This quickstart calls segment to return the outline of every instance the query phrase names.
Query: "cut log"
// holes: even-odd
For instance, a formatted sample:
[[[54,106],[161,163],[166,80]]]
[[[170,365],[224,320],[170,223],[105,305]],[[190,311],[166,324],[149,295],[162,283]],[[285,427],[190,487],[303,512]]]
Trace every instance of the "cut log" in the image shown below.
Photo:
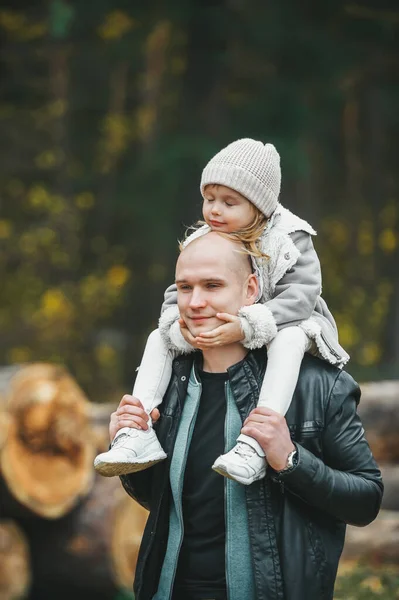
[[[399,564],[399,512],[382,510],[375,521],[366,527],[358,527],[348,526],[342,559],[351,561],[355,560],[359,560],[377,565],[381,563]]]
[[[0,401],[9,418],[7,435],[0,456],[0,471],[9,490],[16,500],[35,514],[48,518],[57,518],[65,514],[89,492],[92,486],[94,474],[92,465],[95,453],[95,445],[92,438],[88,412],[88,400],[73,379],[62,367],[48,364],[32,364],[25,366],[0,369]]]
[[[88,408],[89,412],[89,416],[94,443],[96,447],[96,453],[107,451],[110,443],[109,434],[109,426],[111,413],[117,409],[118,404],[114,403],[107,403],[101,404],[91,403]]]
[[[55,521],[26,519],[23,525],[31,546],[34,579],[31,598],[45,600],[108,600],[123,588],[132,589],[138,551],[148,513],[128,496],[122,487],[118,478],[104,478],[97,476],[91,493],[82,503],[63,518]]]
[[[8,435],[8,431],[10,420],[10,419],[7,413],[0,408],[0,453],[6,441]]]
[[[399,381],[384,381],[380,382],[366,383],[361,386],[362,391],[362,395],[359,407],[359,412],[366,432],[366,436],[375,457],[378,462],[392,463],[399,462]]]
[[[0,600],[18,600],[26,597],[30,584],[31,577],[30,566],[30,559],[28,545],[25,536],[18,526],[13,521],[0,521]]]

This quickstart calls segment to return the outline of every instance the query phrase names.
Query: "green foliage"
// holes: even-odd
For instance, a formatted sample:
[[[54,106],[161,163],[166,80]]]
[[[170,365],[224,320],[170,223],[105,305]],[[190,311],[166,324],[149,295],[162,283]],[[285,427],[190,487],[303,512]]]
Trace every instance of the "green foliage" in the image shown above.
[[[115,598],[113,599],[116,600],[134,600],[134,595],[133,593],[126,590],[122,590],[124,591],[119,592]]]
[[[364,566],[359,566],[348,573],[338,577],[335,589],[334,600],[394,600],[399,598],[399,574],[396,567],[388,568],[372,568]]]
[[[399,187],[396,160],[399,92],[395,82],[394,15],[388,11],[369,10],[342,2],[266,3],[255,0],[231,3],[176,0],[168,5],[107,0],[91,3],[56,0],[19,3],[19,8],[0,9],[0,29],[4,39],[0,101],[0,128],[2,135],[0,178],[2,210],[0,221],[0,360],[4,363],[27,360],[64,361],[93,399],[105,399],[116,387],[130,385],[146,336],[158,318],[163,290],[172,281],[177,244],[187,226],[200,217],[201,199],[198,189],[201,170],[212,154],[233,139],[245,135],[274,142],[281,153],[283,173],[282,202],[315,225],[319,232],[316,243],[322,262],[325,296],[337,320],[343,344],[352,355],[352,369],[371,377],[393,376],[399,363],[398,330]]]

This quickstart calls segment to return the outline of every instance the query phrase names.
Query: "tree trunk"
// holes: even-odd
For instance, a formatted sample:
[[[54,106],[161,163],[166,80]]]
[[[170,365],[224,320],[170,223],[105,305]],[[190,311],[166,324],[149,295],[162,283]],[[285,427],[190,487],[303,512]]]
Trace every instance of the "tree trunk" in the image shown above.
[[[58,518],[70,511],[92,488],[94,472],[92,465],[95,452],[95,444],[90,428],[88,402],[82,391],[62,367],[45,364],[33,364],[25,366],[0,369],[0,405],[8,416],[7,433],[0,455],[0,471],[10,493],[17,501],[35,514],[47,518]],[[8,501],[0,496],[0,503]],[[7,494],[3,486],[2,493]]]
[[[11,521],[0,521],[0,600],[19,600],[25,598],[29,588],[31,576],[30,567],[30,559],[28,547],[25,536],[16,524]]]
[[[91,494],[77,507],[61,519],[54,521],[38,519],[26,519],[22,524],[30,543],[32,554],[32,567],[34,579],[30,600],[94,600],[110,600],[123,588],[131,589],[133,582],[139,546],[147,517],[147,512],[129,497],[123,489],[118,478],[104,478],[97,476]]]

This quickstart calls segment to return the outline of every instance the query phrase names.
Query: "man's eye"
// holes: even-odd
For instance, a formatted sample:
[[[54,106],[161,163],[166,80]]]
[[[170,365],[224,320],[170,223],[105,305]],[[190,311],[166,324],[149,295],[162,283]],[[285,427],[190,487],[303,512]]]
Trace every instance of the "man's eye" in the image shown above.
[[[207,287],[210,288],[215,288],[219,287],[219,284],[214,283],[211,283],[207,284]]]
[[[182,285],[178,287],[178,290],[183,291],[189,291],[191,289],[190,286],[186,285]]]

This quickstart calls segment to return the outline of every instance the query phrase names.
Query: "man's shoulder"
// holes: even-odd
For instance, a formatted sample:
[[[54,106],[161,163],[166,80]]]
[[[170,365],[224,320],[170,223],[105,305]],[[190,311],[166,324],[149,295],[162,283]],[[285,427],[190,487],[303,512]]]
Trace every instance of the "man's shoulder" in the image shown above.
[[[338,409],[348,396],[354,396],[358,404],[360,397],[360,389],[358,384],[348,372],[332,365],[316,357],[305,354],[300,371],[297,388],[297,393],[302,396],[310,394],[314,401],[319,402],[323,405],[325,409]]]

